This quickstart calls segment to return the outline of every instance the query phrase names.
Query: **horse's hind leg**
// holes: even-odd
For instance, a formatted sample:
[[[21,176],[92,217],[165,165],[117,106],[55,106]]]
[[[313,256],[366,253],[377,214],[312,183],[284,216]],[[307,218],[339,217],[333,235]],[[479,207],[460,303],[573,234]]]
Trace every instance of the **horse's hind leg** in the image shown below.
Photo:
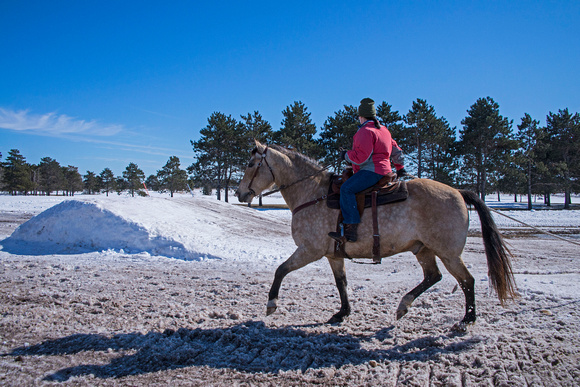
[[[475,281],[473,277],[467,269],[461,257],[459,255],[458,257],[450,259],[444,257],[440,257],[446,268],[450,273],[458,282],[465,295],[465,306],[466,310],[465,315],[461,322],[453,328],[464,331],[466,326],[475,322],[476,320],[475,295],[474,286]]]
[[[344,318],[350,315],[350,310],[351,312],[347,291],[347,282],[344,262],[344,258],[329,258],[328,260],[332,269],[338,290],[341,302],[341,309],[335,314],[332,317],[328,322],[330,324],[342,322]]]
[[[278,295],[281,284],[286,275],[293,271],[301,268],[321,258],[324,254],[317,254],[316,252],[310,251],[303,246],[299,246],[295,251],[287,260],[278,267],[275,273],[275,277],[269,292],[266,316],[274,313],[277,308]]]
[[[436,283],[441,280],[442,276],[436,264],[436,257],[433,251],[424,246],[415,254],[423,270],[424,276],[424,280],[417,286],[405,295],[402,299],[398,307],[396,314],[397,320],[403,317],[408,311],[408,309],[416,298]]]

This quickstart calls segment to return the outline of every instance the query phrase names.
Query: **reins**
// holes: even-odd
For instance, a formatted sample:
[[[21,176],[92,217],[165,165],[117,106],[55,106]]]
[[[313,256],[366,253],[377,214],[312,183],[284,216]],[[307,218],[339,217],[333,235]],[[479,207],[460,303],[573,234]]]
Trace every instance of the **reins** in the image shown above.
[[[275,177],[273,171],[268,162],[266,158],[268,149],[267,145],[264,151],[261,155],[262,158],[257,167],[248,186],[248,190],[254,195],[257,193],[251,188],[251,186],[254,180],[257,175],[259,170],[262,165],[263,161],[269,169],[273,179],[275,182]],[[332,166],[332,164],[328,164],[330,165],[325,166],[320,170],[313,174],[302,178],[290,184],[286,185],[282,185],[276,189],[263,194],[261,196],[267,196],[278,192],[282,190],[290,187],[303,181],[311,178],[321,173],[326,170]],[[307,207],[306,204],[311,205],[325,199],[326,195],[322,196],[324,197],[319,198],[312,202],[306,203],[302,205],[295,209],[294,214],[299,209]]]

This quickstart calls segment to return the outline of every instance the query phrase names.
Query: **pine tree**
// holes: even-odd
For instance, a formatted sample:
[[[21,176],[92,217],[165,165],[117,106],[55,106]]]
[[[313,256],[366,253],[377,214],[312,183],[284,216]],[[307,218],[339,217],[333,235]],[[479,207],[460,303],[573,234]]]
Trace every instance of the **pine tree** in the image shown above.
[[[4,171],[3,164],[1,161],[2,157],[2,153],[0,151],[0,191],[3,191],[4,189]]]
[[[284,118],[281,124],[282,126],[280,130],[274,133],[274,139],[277,143],[316,159],[320,156],[321,151],[317,143],[314,139],[316,132],[316,127],[311,118],[311,113],[307,112],[306,106],[301,101],[297,101],[292,105],[288,106],[282,113]]]
[[[162,191],[163,188],[159,180],[157,175],[151,174],[146,178],[145,183],[146,186],[149,191]]]
[[[217,188],[217,199],[221,201],[221,190],[225,188],[225,201],[228,202],[230,185],[233,176],[239,172],[243,162],[247,157],[247,137],[244,131],[244,126],[239,124],[235,119],[220,112],[214,112],[208,119],[208,125],[200,131],[201,137],[198,141],[190,141],[197,159],[195,163],[188,168],[189,172],[194,174],[195,180],[206,184],[210,183]]]
[[[248,139],[251,140],[255,139],[263,143],[268,143],[272,142],[273,136],[273,132],[272,127],[269,122],[263,119],[261,115],[257,110],[253,114],[249,113],[245,116],[241,115],[242,120],[240,124],[241,124],[244,132]],[[250,141],[248,146],[253,147],[254,145],[253,141]]]
[[[403,123],[403,119],[397,110],[393,111],[391,105],[383,101],[382,103],[376,106],[377,116],[380,122],[387,127],[391,134],[393,139],[396,141],[399,146],[403,146],[399,143],[399,139],[406,137],[405,136],[405,129]]]
[[[417,174],[419,178],[426,177],[449,184],[453,183],[453,172],[456,168],[456,163],[454,159],[455,130],[451,128],[444,117],[437,117],[434,107],[421,99],[417,99],[412,105],[411,109],[403,119],[409,127],[402,129],[396,128],[395,133],[399,133],[397,141],[405,153],[415,157],[417,164]]]
[[[135,191],[139,190],[142,185],[143,180],[145,179],[145,175],[143,171],[134,163],[130,163],[126,168],[123,173],[123,177],[127,185],[127,186],[131,193],[132,197],[134,197]]]
[[[331,164],[335,172],[339,172],[341,168],[342,162],[339,156],[341,148],[348,150],[352,148],[353,135],[358,131],[358,113],[357,108],[351,105],[349,106],[345,105],[343,109],[337,111],[333,117],[329,116],[323,126],[320,136],[319,147],[322,151],[323,163],[327,165]]]
[[[489,178],[488,174],[496,172],[499,165],[507,163],[507,156],[515,147],[512,134],[512,122],[499,114],[499,105],[490,97],[478,99],[468,110],[468,116],[461,121],[463,127],[460,131],[460,140],[458,144],[463,155],[463,172],[472,174],[476,180],[475,190],[484,201],[488,186]]]
[[[162,187],[169,190],[172,198],[175,191],[186,189],[187,179],[187,171],[180,169],[180,159],[176,156],[171,156],[170,158],[163,168],[157,172],[157,178],[158,178],[160,187]]]
[[[99,179],[94,172],[91,171],[87,171],[83,178],[84,187],[87,192],[89,195],[93,194],[97,192],[99,188]]]
[[[110,168],[105,168],[99,175],[100,184],[101,188],[105,190],[106,194],[106,196],[108,196],[110,191],[114,189],[115,189],[115,177],[113,173]]]
[[[2,165],[3,169],[3,182],[7,191],[12,195],[18,194],[19,192],[25,195],[30,191],[34,189],[34,185],[31,176],[31,166],[26,163],[25,157],[21,155],[19,149],[11,149],[6,160]]]
[[[549,146],[548,151],[548,167],[550,172],[554,177],[559,186],[565,193],[565,201],[564,208],[569,210],[571,202],[571,196],[572,190],[579,190],[580,168],[580,117],[579,113],[571,114],[567,108],[563,110],[559,110],[557,114],[550,112],[547,117],[546,133]]]
[[[528,206],[528,210],[532,210],[533,176],[533,172],[538,170],[537,165],[539,159],[543,138],[542,134],[543,132],[539,126],[539,121],[534,119],[527,113],[522,117],[521,122],[518,126],[518,131],[515,137],[518,142],[519,148],[516,154],[518,162],[517,164],[521,166],[521,171],[525,179],[525,187],[527,192]]]
[[[63,181],[63,190],[66,190],[66,196],[74,196],[74,193],[83,189],[83,180],[81,175],[78,171],[78,167],[69,165],[66,167],[62,167]]]
[[[118,175],[115,179],[114,188],[119,196],[120,195],[121,195],[123,191],[129,189],[129,185],[127,181],[124,177]],[[123,176],[125,173],[124,171]]]
[[[39,189],[42,191],[48,196],[50,196],[52,192],[56,192],[57,196],[59,190],[64,189],[65,178],[62,167],[60,165],[56,160],[49,157],[45,157],[40,160],[38,168],[39,177],[38,175]]]

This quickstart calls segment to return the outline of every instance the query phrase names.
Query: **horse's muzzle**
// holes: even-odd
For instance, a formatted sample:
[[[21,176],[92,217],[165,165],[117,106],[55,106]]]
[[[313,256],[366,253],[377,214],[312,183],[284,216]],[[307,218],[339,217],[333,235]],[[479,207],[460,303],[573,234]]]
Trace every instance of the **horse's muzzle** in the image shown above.
[[[235,194],[236,197],[238,197],[239,202],[246,203],[252,202],[251,201],[255,195],[253,191],[251,190],[245,193],[241,193],[238,189]]]

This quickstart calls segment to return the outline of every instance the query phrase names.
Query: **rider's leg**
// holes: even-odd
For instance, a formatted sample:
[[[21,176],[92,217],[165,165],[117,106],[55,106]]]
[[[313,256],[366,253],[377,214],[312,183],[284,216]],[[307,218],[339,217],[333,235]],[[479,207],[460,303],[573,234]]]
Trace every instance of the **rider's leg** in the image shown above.
[[[340,205],[344,220],[343,222],[345,226],[345,236],[347,241],[354,242],[357,240],[357,228],[360,221],[360,215],[358,211],[356,199],[356,193],[360,192],[376,184],[383,176],[374,172],[365,170],[360,170],[351,177],[341,186],[340,193]],[[336,232],[332,232],[328,235],[335,239],[340,239],[341,236]]]

